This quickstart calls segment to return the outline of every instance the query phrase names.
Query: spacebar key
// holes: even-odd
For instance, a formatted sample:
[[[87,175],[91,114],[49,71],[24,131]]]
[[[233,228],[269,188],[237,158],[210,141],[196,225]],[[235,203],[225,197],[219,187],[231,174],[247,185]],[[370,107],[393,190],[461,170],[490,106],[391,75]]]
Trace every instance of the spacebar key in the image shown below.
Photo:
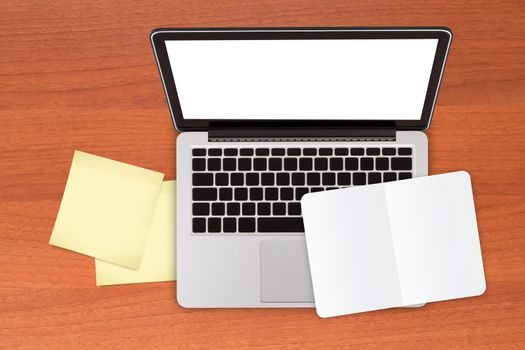
[[[258,218],[257,229],[258,227],[258,232],[304,232],[303,221],[301,217],[293,218],[286,218],[288,217],[281,218],[277,218]]]

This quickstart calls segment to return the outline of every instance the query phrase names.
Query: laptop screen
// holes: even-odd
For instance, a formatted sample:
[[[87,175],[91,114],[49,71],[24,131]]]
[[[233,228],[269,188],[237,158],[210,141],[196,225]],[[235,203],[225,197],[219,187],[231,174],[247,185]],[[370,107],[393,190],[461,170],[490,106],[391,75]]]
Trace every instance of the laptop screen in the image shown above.
[[[421,120],[424,104],[439,39],[424,39],[346,39],[312,40],[167,40],[165,44],[184,119],[233,120],[403,120]]]

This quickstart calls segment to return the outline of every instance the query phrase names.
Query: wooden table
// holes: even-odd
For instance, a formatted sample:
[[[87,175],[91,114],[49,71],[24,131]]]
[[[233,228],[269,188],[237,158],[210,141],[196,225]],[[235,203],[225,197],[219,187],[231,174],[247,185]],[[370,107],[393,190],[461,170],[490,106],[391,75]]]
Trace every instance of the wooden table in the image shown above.
[[[138,348],[328,348],[389,349],[476,348],[525,348],[525,44],[525,1],[477,1],[472,3],[435,1],[377,1],[361,4],[351,1],[169,1],[82,1],[74,0],[28,1],[3,0],[0,4],[0,340],[0,349],[35,348]],[[175,141],[177,134],[172,125],[147,36],[153,27],[260,26],[379,26],[383,25],[445,25],[453,28],[455,35],[430,135],[430,174],[465,169],[472,175],[488,289],[482,297],[435,303],[416,310],[395,309],[330,319],[319,319],[313,309],[182,309],[175,300],[176,282],[96,288],[94,259],[48,245],[75,148],[166,173],[167,180],[175,178]]]

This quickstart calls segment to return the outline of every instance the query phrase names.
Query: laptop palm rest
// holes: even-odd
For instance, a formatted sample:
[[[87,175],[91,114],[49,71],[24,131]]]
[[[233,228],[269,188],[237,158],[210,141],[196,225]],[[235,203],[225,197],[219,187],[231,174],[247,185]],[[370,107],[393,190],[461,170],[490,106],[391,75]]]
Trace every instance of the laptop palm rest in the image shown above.
[[[261,295],[261,302],[275,303],[284,302],[288,303],[299,302],[303,303],[314,302],[314,298],[307,252],[306,244],[304,240],[277,240],[273,241],[264,241],[260,243],[260,260],[261,271],[260,275]]]

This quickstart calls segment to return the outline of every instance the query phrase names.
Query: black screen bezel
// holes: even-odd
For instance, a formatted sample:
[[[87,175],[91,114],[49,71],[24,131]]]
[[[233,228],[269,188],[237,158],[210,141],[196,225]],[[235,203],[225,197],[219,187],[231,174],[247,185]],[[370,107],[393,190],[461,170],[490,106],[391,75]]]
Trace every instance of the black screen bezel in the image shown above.
[[[426,130],[429,126],[433,112],[453,32],[447,27],[406,27],[384,28],[340,28],[160,28],[152,31],[150,37],[175,127],[180,131],[189,131],[208,130],[211,122],[214,126],[243,127],[255,127],[266,126],[288,128],[340,127],[347,128],[393,128],[399,130]],[[175,84],[165,44],[166,40],[259,40],[320,39],[439,39],[422,112],[421,120],[350,120],[346,121],[336,120],[280,120],[224,119],[219,120],[207,119],[184,119]]]

